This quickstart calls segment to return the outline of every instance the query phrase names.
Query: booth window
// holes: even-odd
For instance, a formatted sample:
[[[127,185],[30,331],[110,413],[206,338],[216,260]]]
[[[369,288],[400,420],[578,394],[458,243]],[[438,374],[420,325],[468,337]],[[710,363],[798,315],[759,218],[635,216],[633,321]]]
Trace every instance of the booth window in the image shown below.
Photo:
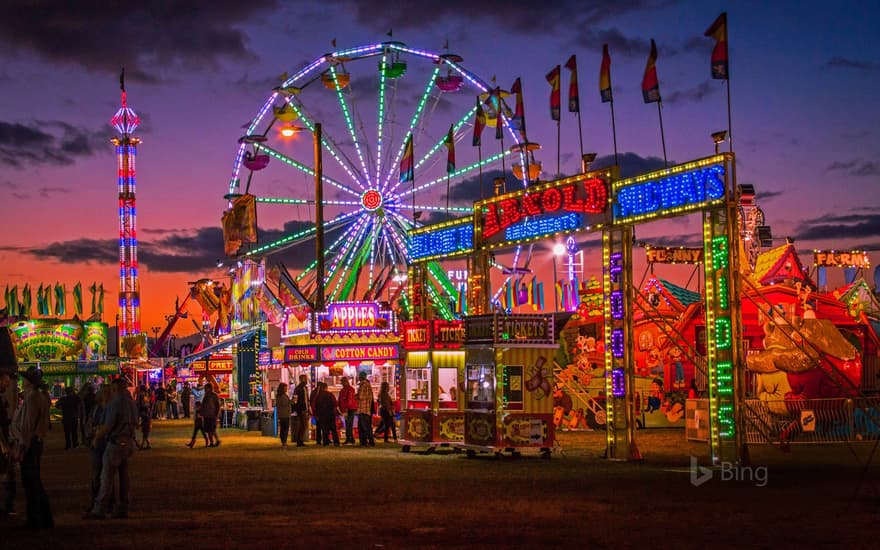
[[[467,374],[466,388],[467,392],[467,408],[477,410],[490,410],[495,408],[495,367],[492,365],[468,365],[466,370]]]

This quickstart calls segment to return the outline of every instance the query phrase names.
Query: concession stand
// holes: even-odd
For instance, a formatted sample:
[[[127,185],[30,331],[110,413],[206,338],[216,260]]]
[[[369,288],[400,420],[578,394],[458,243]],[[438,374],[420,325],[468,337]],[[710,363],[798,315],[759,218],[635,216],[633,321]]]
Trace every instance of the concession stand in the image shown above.
[[[453,443],[463,443],[465,439],[465,423],[463,394],[465,358],[463,321],[436,320],[402,323],[402,350],[405,355],[404,368],[405,375],[401,379],[402,424],[401,429],[402,450],[407,453],[412,446],[427,446],[430,453],[438,446],[448,446]]]
[[[553,421],[553,357],[558,347],[555,337],[553,314],[523,314],[505,315],[497,314],[468,317],[465,321],[465,353],[464,402],[465,429],[464,442],[459,445],[466,449],[469,456],[474,456],[478,451],[499,453],[507,451],[517,455],[522,448],[537,448],[543,457],[549,458],[555,435]]]

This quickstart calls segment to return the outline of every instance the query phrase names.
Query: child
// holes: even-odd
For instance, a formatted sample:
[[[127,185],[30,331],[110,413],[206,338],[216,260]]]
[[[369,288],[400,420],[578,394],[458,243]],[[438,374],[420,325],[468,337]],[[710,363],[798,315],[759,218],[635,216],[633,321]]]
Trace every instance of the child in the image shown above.
[[[197,432],[201,432],[205,442],[205,447],[209,446],[208,438],[203,425],[203,418],[201,415],[201,402],[195,402],[194,426],[191,441],[185,445],[193,449],[196,439]]]
[[[149,438],[151,430],[152,420],[151,410],[145,407],[143,408],[139,408],[139,413],[140,427],[142,434],[142,441],[137,444],[139,449],[144,450],[151,449],[151,446]]]

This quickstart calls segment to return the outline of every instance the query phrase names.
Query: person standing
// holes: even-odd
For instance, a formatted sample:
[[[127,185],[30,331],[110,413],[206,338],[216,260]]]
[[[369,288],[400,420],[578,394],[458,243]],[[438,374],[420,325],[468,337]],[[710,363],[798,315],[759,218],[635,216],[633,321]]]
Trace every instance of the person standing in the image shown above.
[[[177,399],[178,399],[178,393],[176,389],[176,382],[171,382],[168,387],[166,394],[168,405],[169,411],[169,415],[175,420],[179,419]]]
[[[390,395],[389,382],[382,382],[380,390],[379,401],[379,410],[384,428],[383,432],[384,436],[384,442],[388,443],[388,434],[389,430],[392,432],[394,441],[397,442],[397,434],[396,425],[394,417],[394,406],[393,401]]]
[[[287,447],[288,437],[290,427],[291,411],[291,401],[288,393],[288,387],[286,383],[280,383],[276,389],[275,404],[275,413],[277,418],[279,435],[282,447]]]
[[[18,449],[16,453],[20,459],[21,477],[26,496],[26,525],[30,528],[50,528],[55,526],[48,497],[41,481],[41,460],[44,446],[43,441],[49,426],[49,400],[38,388],[42,383],[42,374],[40,370],[31,366],[22,376],[23,380],[24,399],[21,405],[16,411],[10,429],[14,449]]]
[[[157,419],[165,420],[167,412],[167,394],[165,388],[161,384],[157,387],[155,396],[156,400],[157,409],[156,416]]]
[[[91,470],[91,483],[90,488],[89,511],[100,491],[101,475],[103,468],[103,455],[106,448],[106,440],[96,441],[97,431],[104,422],[104,412],[111,399],[111,389],[109,384],[103,384],[97,393],[96,403],[87,423],[85,443],[90,446]]]
[[[83,404],[83,413],[80,422],[81,435],[84,443],[86,440],[86,434],[88,422],[92,415],[93,410],[96,404],[96,392],[97,388],[91,381],[86,380],[79,392],[79,396]]]
[[[189,382],[185,382],[182,389],[181,393],[181,397],[183,413],[184,418],[186,419],[190,418],[190,402],[192,394],[191,388]]]
[[[95,439],[96,446],[106,439],[106,446],[103,456],[100,488],[91,510],[84,515],[85,519],[105,519],[104,510],[110,503],[118,477],[118,496],[117,507],[113,514],[113,518],[127,518],[130,496],[129,460],[133,454],[135,443],[134,436],[137,423],[137,408],[127,388],[127,380],[120,378],[113,381],[111,385],[112,398],[104,411],[103,422],[96,432]]]
[[[338,412],[338,406],[337,401],[325,382],[319,382],[318,396],[315,401],[315,410],[316,422],[320,432],[323,438],[317,442],[329,447],[332,436],[332,441],[335,446],[340,446],[338,430],[336,424],[336,420]]]
[[[372,410],[374,398],[372,388],[368,380],[366,372],[361,371],[359,374],[359,382],[357,395],[358,405],[358,427],[360,446],[375,446],[375,442],[372,427]]]
[[[209,440],[209,447],[216,447],[220,446],[221,442],[217,433],[217,422],[221,411],[219,398],[214,391],[213,386],[210,382],[205,382],[204,395],[202,400],[201,413],[203,420],[203,426]]]
[[[14,464],[11,459],[12,451],[12,444],[10,434],[10,428],[11,420],[8,414],[8,403],[5,396],[12,383],[12,372],[5,370],[0,370],[0,473],[3,477],[7,488],[2,508],[0,508],[0,518],[6,517],[12,510],[15,495]],[[12,482],[10,491],[10,476]]]
[[[62,421],[65,439],[65,450],[78,447],[79,441],[78,437],[79,435],[81,416],[84,408],[82,401],[73,387],[67,387],[65,390],[65,395],[58,400],[55,405],[62,413]]]
[[[204,429],[204,419],[201,414],[202,403],[200,401],[195,404],[194,424],[191,441],[185,445],[190,448],[194,448],[197,435],[200,431],[204,439],[204,446],[208,448],[209,444],[207,435]]]
[[[293,407],[296,418],[295,437],[297,447],[301,447],[305,445],[304,441],[310,418],[308,391],[308,376],[302,373],[299,377],[299,384],[295,387],[294,394],[294,402]]]
[[[355,389],[350,383],[348,377],[342,377],[342,388],[339,394],[338,404],[341,411],[345,416],[345,426],[346,432],[345,445],[354,444],[355,442],[353,434],[355,415],[357,411],[358,404]]]

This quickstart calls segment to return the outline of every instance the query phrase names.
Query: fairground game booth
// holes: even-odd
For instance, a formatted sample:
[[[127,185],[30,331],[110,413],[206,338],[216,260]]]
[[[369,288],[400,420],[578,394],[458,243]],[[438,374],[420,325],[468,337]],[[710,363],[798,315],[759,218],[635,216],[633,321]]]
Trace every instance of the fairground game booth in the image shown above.
[[[94,321],[47,319],[34,319],[11,324],[9,328],[20,371],[25,372],[30,366],[37,366],[43,371],[44,381],[50,386],[50,393],[53,399],[61,397],[65,387],[79,387],[87,381],[91,382],[95,377],[104,378],[119,375],[119,360],[110,360],[107,356],[108,325],[102,322]]]
[[[511,451],[516,455],[522,447],[539,449],[542,457],[549,458],[555,435],[553,420],[553,376],[552,361],[558,347],[555,335],[553,314],[493,314],[468,317],[465,321],[465,436],[463,445],[470,457],[478,451],[493,452]]]
[[[464,322],[435,319],[402,323],[402,349],[405,356],[404,366],[405,376],[401,377],[400,389],[402,410],[401,437],[404,452],[408,452],[412,446],[427,446],[429,453],[438,446],[448,446],[453,443],[465,443],[464,387],[465,373]]]

